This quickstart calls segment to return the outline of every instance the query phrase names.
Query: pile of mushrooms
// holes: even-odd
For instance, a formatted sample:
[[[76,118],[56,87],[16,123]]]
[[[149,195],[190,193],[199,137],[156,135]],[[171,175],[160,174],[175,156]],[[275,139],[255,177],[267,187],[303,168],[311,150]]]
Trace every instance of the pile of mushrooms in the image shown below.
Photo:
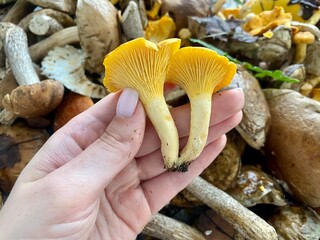
[[[150,119],[156,130],[161,141],[161,149],[166,169],[183,173],[202,150],[207,137],[212,94],[229,88],[240,87],[244,90],[245,102],[242,122],[228,134],[228,143],[216,160],[194,181],[174,198],[162,212],[154,216],[139,237],[149,236],[159,239],[214,239],[218,236],[225,239],[269,239],[319,239],[320,179],[320,124],[320,34],[319,25],[320,13],[318,1],[283,1],[249,0],[242,6],[231,0],[67,0],[0,0],[0,126],[0,206],[7,196],[20,172],[52,132],[60,128],[76,115],[85,110],[109,93],[128,87],[136,89]],[[195,45],[191,39],[199,39],[224,51],[231,56],[266,70],[280,70],[287,76],[299,80],[299,83],[280,82],[270,77],[258,79],[240,63],[235,64],[207,47]],[[190,136],[185,147],[179,146],[177,130],[170,113],[170,108],[187,103],[191,105]],[[188,212],[199,207],[206,209],[191,222],[165,213],[165,209],[173,207]],[[170,93],[164,92],[164,84],[172,84],[176,87]]]

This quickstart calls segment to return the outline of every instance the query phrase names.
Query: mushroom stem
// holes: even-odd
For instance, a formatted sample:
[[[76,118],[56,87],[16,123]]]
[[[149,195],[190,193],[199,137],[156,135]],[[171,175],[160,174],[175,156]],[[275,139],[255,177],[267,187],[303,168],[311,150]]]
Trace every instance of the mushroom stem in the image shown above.
[[[189,137],[187,143],[183,149],[181,150],[177,165],[180,166],[180,170],[186,169],[190,162],[199,156],[205,146],[207,138],[209,126],[211,110],[211,94],[207,93],[202,93],[189,99],[190,100],[191,112],[190,125],[190,130]]]
[[[19,85],[27,85],[40,82],[39,78],[33,66],[33,64],[29,54],[28,49],[27,37],[24,31],[19,27],[11,23],[0,23],[0,37],[3,41],[4,51],[7,58],[10,66],[15,77]]]
[[[43,9],[41,10],[35,11],[29,14],[22,19],[21,20],[18,25],[19,26],[25,31],[27,31],[29,26],[29,22],[34,18],[37,16],[41,15],[42,16],[47,16],[54,19],[59,22],[59,24],[66,28],[69,27],[74,26],[75,24],[74,20],[67,14],[56,10],[50,9]]]
[[[303,43],[298,43],[300,44],[296,44],[296,51],[294,61],[294,63],[298,64],[303,62],[305,60],[306,56],[307,48],[307,44]]]
[[[34,6],[25,0],[17,0],[13,7],[10,9],[6,15],[2,20],[2,22],[10,22],[16,24],[26,15],[34,9]]]
[[[278,238],[275,229],[261,218],[246,208],[233,198],[227,194],[223,191],[212,185],[200,177],[198,177],[186,187],[186,189],[215,211],[228,222],[247,239],[264,240],[277,240]]]
[[[0,124],[7,125],[9,126],[13,124],[13,123],[17,118],[17,116],[11,112],[6,109],[2,109],[4,110],[0,111]]]
[[[320,18],[320,9],[318,9],[311,17],[306,23],[310,24],[315,25],[319,22]]]
[[[32,60],[36,62],[40,60],[45,57],[48,53],[49,51],[58,46],[62,46],[77,42],[79,42],[79,38],[77,26],[73,26],[62,30],[39,42],[35,44],[30,47],[29,48],[30,55]]]
[[[63,29],[63,26],[55,19],[46,15],[36,15],[30,20],[29,25],[29,30],[36,35],[41,36],[47,36],[57,32]]]
[[[179,140],[177,129],[172,118],[169,110],[167,107],[164,97],[156,97],[150,100],[145,100],[140,96],[142,102],[144,103],[145,109],[160,139],[161,143],[161,150],[164,161],[165,168],[169,170],[179,170],[179,166],[177,164],[176,166],[179,147],[179,143],[178,138]]]
[[[50,8],[64,12],[65,12],[71,15],[74,15],[76,10],[76,1],[74,0],[26,0],[26,1],[43,8]]]
[[[142,233],[152,237],[158,238],[164,240],[182,240],[186,239],[199,240],[205,240],[203,234],[194,228],[186,224],[166,216],[159,213],[156,213],[152,218],[150,222],[144,228]]]

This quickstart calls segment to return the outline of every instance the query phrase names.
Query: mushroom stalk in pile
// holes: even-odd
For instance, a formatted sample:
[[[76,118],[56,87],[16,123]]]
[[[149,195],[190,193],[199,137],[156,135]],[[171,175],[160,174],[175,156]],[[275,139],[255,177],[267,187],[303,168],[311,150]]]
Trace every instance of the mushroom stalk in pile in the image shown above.
[[[167,71],[169,59],[180,47],[180,39],[169,39],[156,44],[141,38],[139,38],[123,44],[107,55],[104,61],[105,71],[105,75],[104,84],[110,92],[115,92],[127,88],[135,89],[139,93],[139,97],[144,106],[146,111],[158,134],[161,141],[161,149],[166,169],[173,170],[178,167],[174,164],[177,162],[179,145],[178,139],[178,133],[171,115],[166,104],[163,92],[164,83]]]
[[[236,65],[223,56],[220,56],[212,50],[199,47],[184,47],[174,54],[170,61],[167,79],[168,82],[178,85],[184,90],[190,99],[191,109],[191,116],[189,137],[186,146],[181,150],[177,166],[179,166],[180,171],[186,171],[189,163],[199,156],[205,146],[207,138],[211,112],[211,102],[212,94],[225,86],[229,85],[236,71]]]
[[[156,213],[152,218],[148,224],[144,227],[143,232],[145,234],[149,236],[150,236],[164,240],[182,239],[203,240],[205,240],[205,238],[201,232],[200,232],[195,228],[188,225],[184,223],[171,218],[159,213]]]
[[[7,58],[13,74],[19,86],[10,93],[4,96],[2,103],[5,109],[1,112],[1,123],[10,125],[16,117],[31,118],[43,116],[50,112],[59,105],[63,97],[63,93],[64,89],[62,84],[52,80],[46,80],[41,82],[34,68],[32,61],[28,52],[27,37],[23,30],[19,27],[10,23],[0,23],[0,38],[2,41],[5,55]]]
[[[251,211],[245,207],[233,198],[226,193],[209,183],[200,177],[198,177],[185,188],[194,195],[200,200],[216,211],[218,214],[228,222],[247,239],[262,240],[274,240],[278,239],[275,229],[261,218]]]
[[[0,38],[2,39],[5,56],[7,57],[9,64],[16,79],[19,85],[24,85],[31,84],[39,82],[38,76],[35,70],[31,59],[28,53],[27,40],[26,34],[24,32],[21,28],[13,24],[5,22],[7,23],[0,23]],[[0,63],[2,65],[5,63]]]

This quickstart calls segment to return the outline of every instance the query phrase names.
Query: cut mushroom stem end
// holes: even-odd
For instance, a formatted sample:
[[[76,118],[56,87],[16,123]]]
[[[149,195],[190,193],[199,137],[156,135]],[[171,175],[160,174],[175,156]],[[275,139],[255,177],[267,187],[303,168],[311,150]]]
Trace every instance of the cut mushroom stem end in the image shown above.
[[[190,126],[192,126],[190,129],[188,141],[187,143],[180,153],[180,157],[179,157],[177,165],[180,166],[188,166],[192,160],[198,157],[204,148],[207,140],[211,111],[211,101],[212,93],[203,93],[192,97],[192,101],[190,102],[191,106],[191,115]]]
[[[144,102],[145,109],[150,120],[153,124],[160,139],[161,143],[161,149],[164,162],[164,166],[167,170],[171,171],[180,170],[180,166],[176,164],[177,160],[179,146],[178,137],[178,133],[176,127],[169,111],[166,105],[164,97],[157,97],[149,101],[144,101],[141,99],[142,102]]]

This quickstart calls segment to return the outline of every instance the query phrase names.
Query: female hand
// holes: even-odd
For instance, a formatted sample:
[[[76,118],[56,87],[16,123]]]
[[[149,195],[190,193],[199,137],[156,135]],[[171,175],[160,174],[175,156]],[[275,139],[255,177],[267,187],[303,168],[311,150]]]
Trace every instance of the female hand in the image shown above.
[[[203,153],[190,165],[187,173],[168,172],[164,169],[160,149],[160,143],[152,124],[146,120],[144,109],[138,99],[137,93],[130,89],[125,89],[122,93],[110,94],[86,111],[80,114],[53,135],[37,153],[20,175],[5,204],[0,213],[0,239],[124,239],[135,239],[150,219],[152,215],[158,211],[207,167],[224,147],[226,140],[225,133],[236,126],[240,122],[242,115],[241,111],[244,101],[243,94],[240,89],[229,90],[214,95],[212,99],[212,115],[207,143]],[[180,146],[186,142],[189,126],[189,104],[171,110],[172,114],[177,126],[180,137]]]

